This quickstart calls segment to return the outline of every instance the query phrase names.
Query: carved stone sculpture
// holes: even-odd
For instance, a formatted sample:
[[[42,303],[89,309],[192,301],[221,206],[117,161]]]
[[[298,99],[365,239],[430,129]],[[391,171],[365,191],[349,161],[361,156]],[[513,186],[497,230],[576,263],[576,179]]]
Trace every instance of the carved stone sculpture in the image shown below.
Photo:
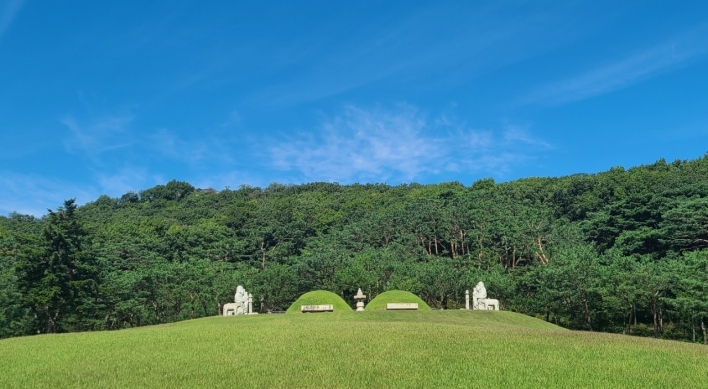
[[[473,298],[473,309],[479,309],[478,306],[478,300],[481,299],[486,299],[487,297],[487,292],[483,282],[479,282],[475,287],[472,294]]]
[[[483,282],[479,282],[475,287],[473,291],[473,305],[472,309],[477,310],[499,310],[499,301],[496,299],[491,299],[487,298],[487,292]]]
[[[247,314],[251,314],[252,306],[249,302],[249,295],[243,287],[244,286],[238,285],[236,293],[234,297],[235,302],[231,303],[225,304],[223,308],[223,315],[226,316]]]
[[[360,287],[357,294],[353,298],[357,301],[356,306],[356,311],[364,311],[364,299],[367,297],[363,293],[361,289]]]
[[[235,302],[239,307],[242,311],[241,313],[245,314],[248,313],[248,294],[244,288],[240,284],[237,288],[237,290],[234,298]]]

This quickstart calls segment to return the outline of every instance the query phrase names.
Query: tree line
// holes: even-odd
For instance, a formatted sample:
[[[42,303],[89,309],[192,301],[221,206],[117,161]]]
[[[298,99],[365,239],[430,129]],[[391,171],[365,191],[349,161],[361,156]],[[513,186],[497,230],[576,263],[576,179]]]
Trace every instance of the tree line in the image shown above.
[[[654,163],[629,169],[613,168],[606,172],[554,178],[530,178],[501,183],[485,178],[468,186],[455,182],[432,185],[408,184],[403,185],[314,183],[301,185],[272,184],[265,188],[242,186],[237,190],[201,190],[178,180],[117,198],[103,196],[80,207],[71,199],[41,218],[13,213],[0,219],[0,337],[47,333],[128,328],[220,314],[222,304],[230,302],[239,283],[254,294],[254,307],[262,312],[286,309],[300,294],[317,289],[331,290],[350,302],[359,287],[371,298],[387,290],[402,289],[415,293],[435,308],[456,309],[464,306],[464,292],[483,280],[491,297],[499,299],[502,308],[538,317],[568,328],[621,333],[706,343],[708,316],[708,154],[696,160]]]

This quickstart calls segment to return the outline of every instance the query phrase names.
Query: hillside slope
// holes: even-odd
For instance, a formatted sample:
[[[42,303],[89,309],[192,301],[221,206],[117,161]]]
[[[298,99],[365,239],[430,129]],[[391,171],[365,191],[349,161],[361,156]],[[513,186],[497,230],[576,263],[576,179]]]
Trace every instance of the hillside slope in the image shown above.
[[[121,329],[218,315],[240,284],[254,295],[253,308],[259,312],[286,310],[302,293],[324,289],[342,297],[350,306],[359,288],[370,298],[391,289],[408,290],[434,308],[454,309],[464,307],[465,293],[480,281],[504,309],[542,318],[566,328],[608,332],[708,343],[708,336],[697,330],[707,323],[706,292],[708,286],[708,155],[692,161],[663,161],[628,169],[616,167],[606,172],[554,178],[529,178],[500,183],[486,178],[467,185],[457,182],[422,185],[413,183],[401,185],[317,183],[204,191],[179,180],[115,198],[104,196],[78,208],[70,199],[43,220],[17,214],[0,218],[0,338],[50,332],[72,332]],[[77,267],[71,282],[93,287],[70,289],[64,265]],[[50,308],[39,296],[57,296]],[[66,258],[67,263],[57,267],[49,258]]]
[[[69,387],[92,388],[145,387],[162,388],[304,387],[377,388],[473,388],[506,387],[522,388],[615,387],[635,388],[670,387],[702,387],[708,374],[708,348],[684,343],[605,334],[569,331],[530,317],[509,312],[455,311],[382,312],[298,315],[262,315],[246,317],[215,317],[119,331],[35,336],[0,341],[0,387]]]

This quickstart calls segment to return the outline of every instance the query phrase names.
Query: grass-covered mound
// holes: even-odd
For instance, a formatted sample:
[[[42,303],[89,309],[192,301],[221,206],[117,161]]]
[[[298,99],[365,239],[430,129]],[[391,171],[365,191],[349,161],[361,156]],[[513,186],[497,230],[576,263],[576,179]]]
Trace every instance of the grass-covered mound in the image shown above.
[[[301,305],[319,305],[332,304],[335,312],[351,312],[352,308],[339,296],[333,292],[322,290],[307,292],[301,296],[287,309],[286,313],[301,313]]]
[[[418,310],[430,310],[430,308],[422,299],[410,292],[398,290],[392,290],[380,294],[370,301],[365,308],[366,311],[375,310],[386,310],[386,304],[391,303],[418,303]]]
[[[358,314],[267,315],[208,318],[120,331],[43,335],[0,340],[0,388],[276,388],[619,388],[704,388],[708,374],[708,346],[610,334],[569,331],[531,317],[504,311],[499,312],[450,310],[446,311],[413,311],[403,315],[398,312],[380,311]]]

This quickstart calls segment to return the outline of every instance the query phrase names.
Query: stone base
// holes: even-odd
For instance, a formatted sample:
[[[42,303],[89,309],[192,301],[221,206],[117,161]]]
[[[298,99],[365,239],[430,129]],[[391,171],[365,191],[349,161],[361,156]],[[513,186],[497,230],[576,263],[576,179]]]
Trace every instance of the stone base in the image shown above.
[[[356,304],[356,310],[357,312],[361,312],[365,310],[364,307],[364,302],[362,301],[358,301]]]
[[[496,299],[479,299],[478,302],[476,310],[496,310],[496,311],[500,310],[499,307],[499,301]]]
[[[223,316],[231,316],[242,315],[247,313],[247,309],[242,304],[238,303],[228,303],[223,305]]]

